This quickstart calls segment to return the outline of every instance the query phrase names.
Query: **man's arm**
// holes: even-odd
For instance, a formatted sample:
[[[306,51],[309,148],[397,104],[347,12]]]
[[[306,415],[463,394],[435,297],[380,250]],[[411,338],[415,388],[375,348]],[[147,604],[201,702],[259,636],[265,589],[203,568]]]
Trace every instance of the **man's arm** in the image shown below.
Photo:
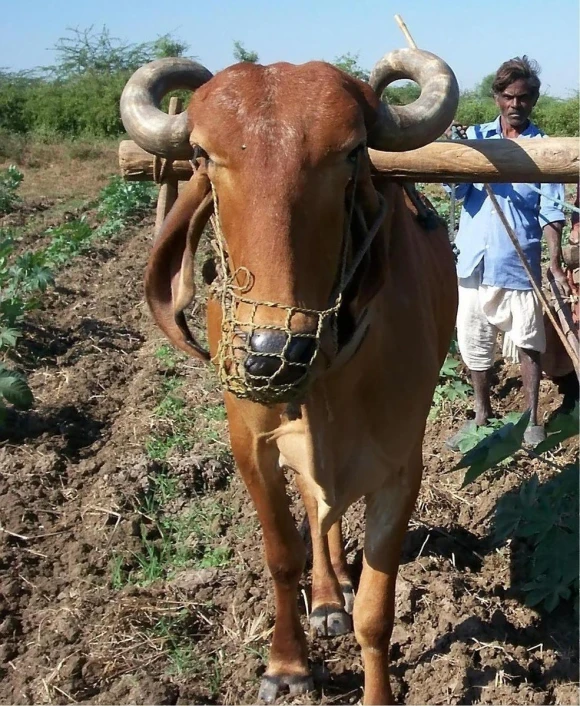
[[[548,223],[542,230],[548,246],[550,258],[550,263],[549,268],[556,281],[566,295],[570,295],[570,290],[565,273],[562,268],[562,249],[561,242],[563,226],[563,221]]]

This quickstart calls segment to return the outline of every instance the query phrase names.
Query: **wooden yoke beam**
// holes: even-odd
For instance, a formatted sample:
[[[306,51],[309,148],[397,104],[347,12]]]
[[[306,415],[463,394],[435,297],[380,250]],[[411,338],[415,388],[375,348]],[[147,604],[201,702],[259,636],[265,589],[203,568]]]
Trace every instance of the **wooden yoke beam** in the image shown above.
[[[579,176],[579,139],[568,137],[550,137],[546,138],[524,139],[438,141],[416,150],[404,152],[383,152],[370,149],[369,153],[375,172],[393,178],[426,183],[489,183],[504,182],[577,183]],[[120,142],[119,153],[119,164],[123,178],[136,181],[153,179],[153,156],[143,150],[130,140]],[[192,175],[191,163],[179,160],[167,165],[166,177],[178,180],[188,180]]]

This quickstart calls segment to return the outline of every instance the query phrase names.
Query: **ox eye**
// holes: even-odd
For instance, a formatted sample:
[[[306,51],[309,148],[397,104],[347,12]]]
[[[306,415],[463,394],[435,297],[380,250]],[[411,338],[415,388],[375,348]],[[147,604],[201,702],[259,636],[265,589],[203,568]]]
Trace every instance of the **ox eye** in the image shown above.
[[[194,145],[193,148],[193,153],[192,160],[194,161],[198,159],[198,158],[202,158],[208,160],[210,159],[208,153],[199,145]]]
[[[359,155],[364,146],[365,145],[361,144],[348,153],[347,157],[347,161],[352,165],[356,164]]]

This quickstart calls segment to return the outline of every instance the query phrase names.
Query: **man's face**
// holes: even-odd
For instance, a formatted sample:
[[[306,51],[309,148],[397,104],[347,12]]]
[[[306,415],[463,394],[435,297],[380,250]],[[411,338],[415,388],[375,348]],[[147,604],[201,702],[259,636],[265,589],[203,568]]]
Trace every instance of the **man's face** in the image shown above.
[[[520,128],[526,124],[534,106],[538,100],[538,96],[526,79],[518,79],[505,88],[503,92],[495,95],[495,101],[505,122],[514,128]]]

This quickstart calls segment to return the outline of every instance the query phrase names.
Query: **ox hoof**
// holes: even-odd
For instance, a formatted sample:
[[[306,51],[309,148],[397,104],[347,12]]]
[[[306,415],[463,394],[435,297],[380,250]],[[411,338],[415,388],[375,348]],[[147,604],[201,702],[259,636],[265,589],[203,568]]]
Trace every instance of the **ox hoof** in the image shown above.
[[[339,607],[331,605],[323,605],[315,608],[310,615],[310,624],[315,633],[320,636],[332,637],[342,635],[348,633],[352,630],[352,620],[346,611]]]
[[[288,688],[289,695],[294,696],[307,693],[314,690],[314,686],[312,677],[308,675],[265,675],[261,681],[258,698],[262,703],[270,703],[274,702],[280,692]]]
[[[344,602],[344,610],[350,615],[352,614],[354,607],[354,602],[355,596],[353,586],[349,583],[345,583],[340,586],[343,594]]]

